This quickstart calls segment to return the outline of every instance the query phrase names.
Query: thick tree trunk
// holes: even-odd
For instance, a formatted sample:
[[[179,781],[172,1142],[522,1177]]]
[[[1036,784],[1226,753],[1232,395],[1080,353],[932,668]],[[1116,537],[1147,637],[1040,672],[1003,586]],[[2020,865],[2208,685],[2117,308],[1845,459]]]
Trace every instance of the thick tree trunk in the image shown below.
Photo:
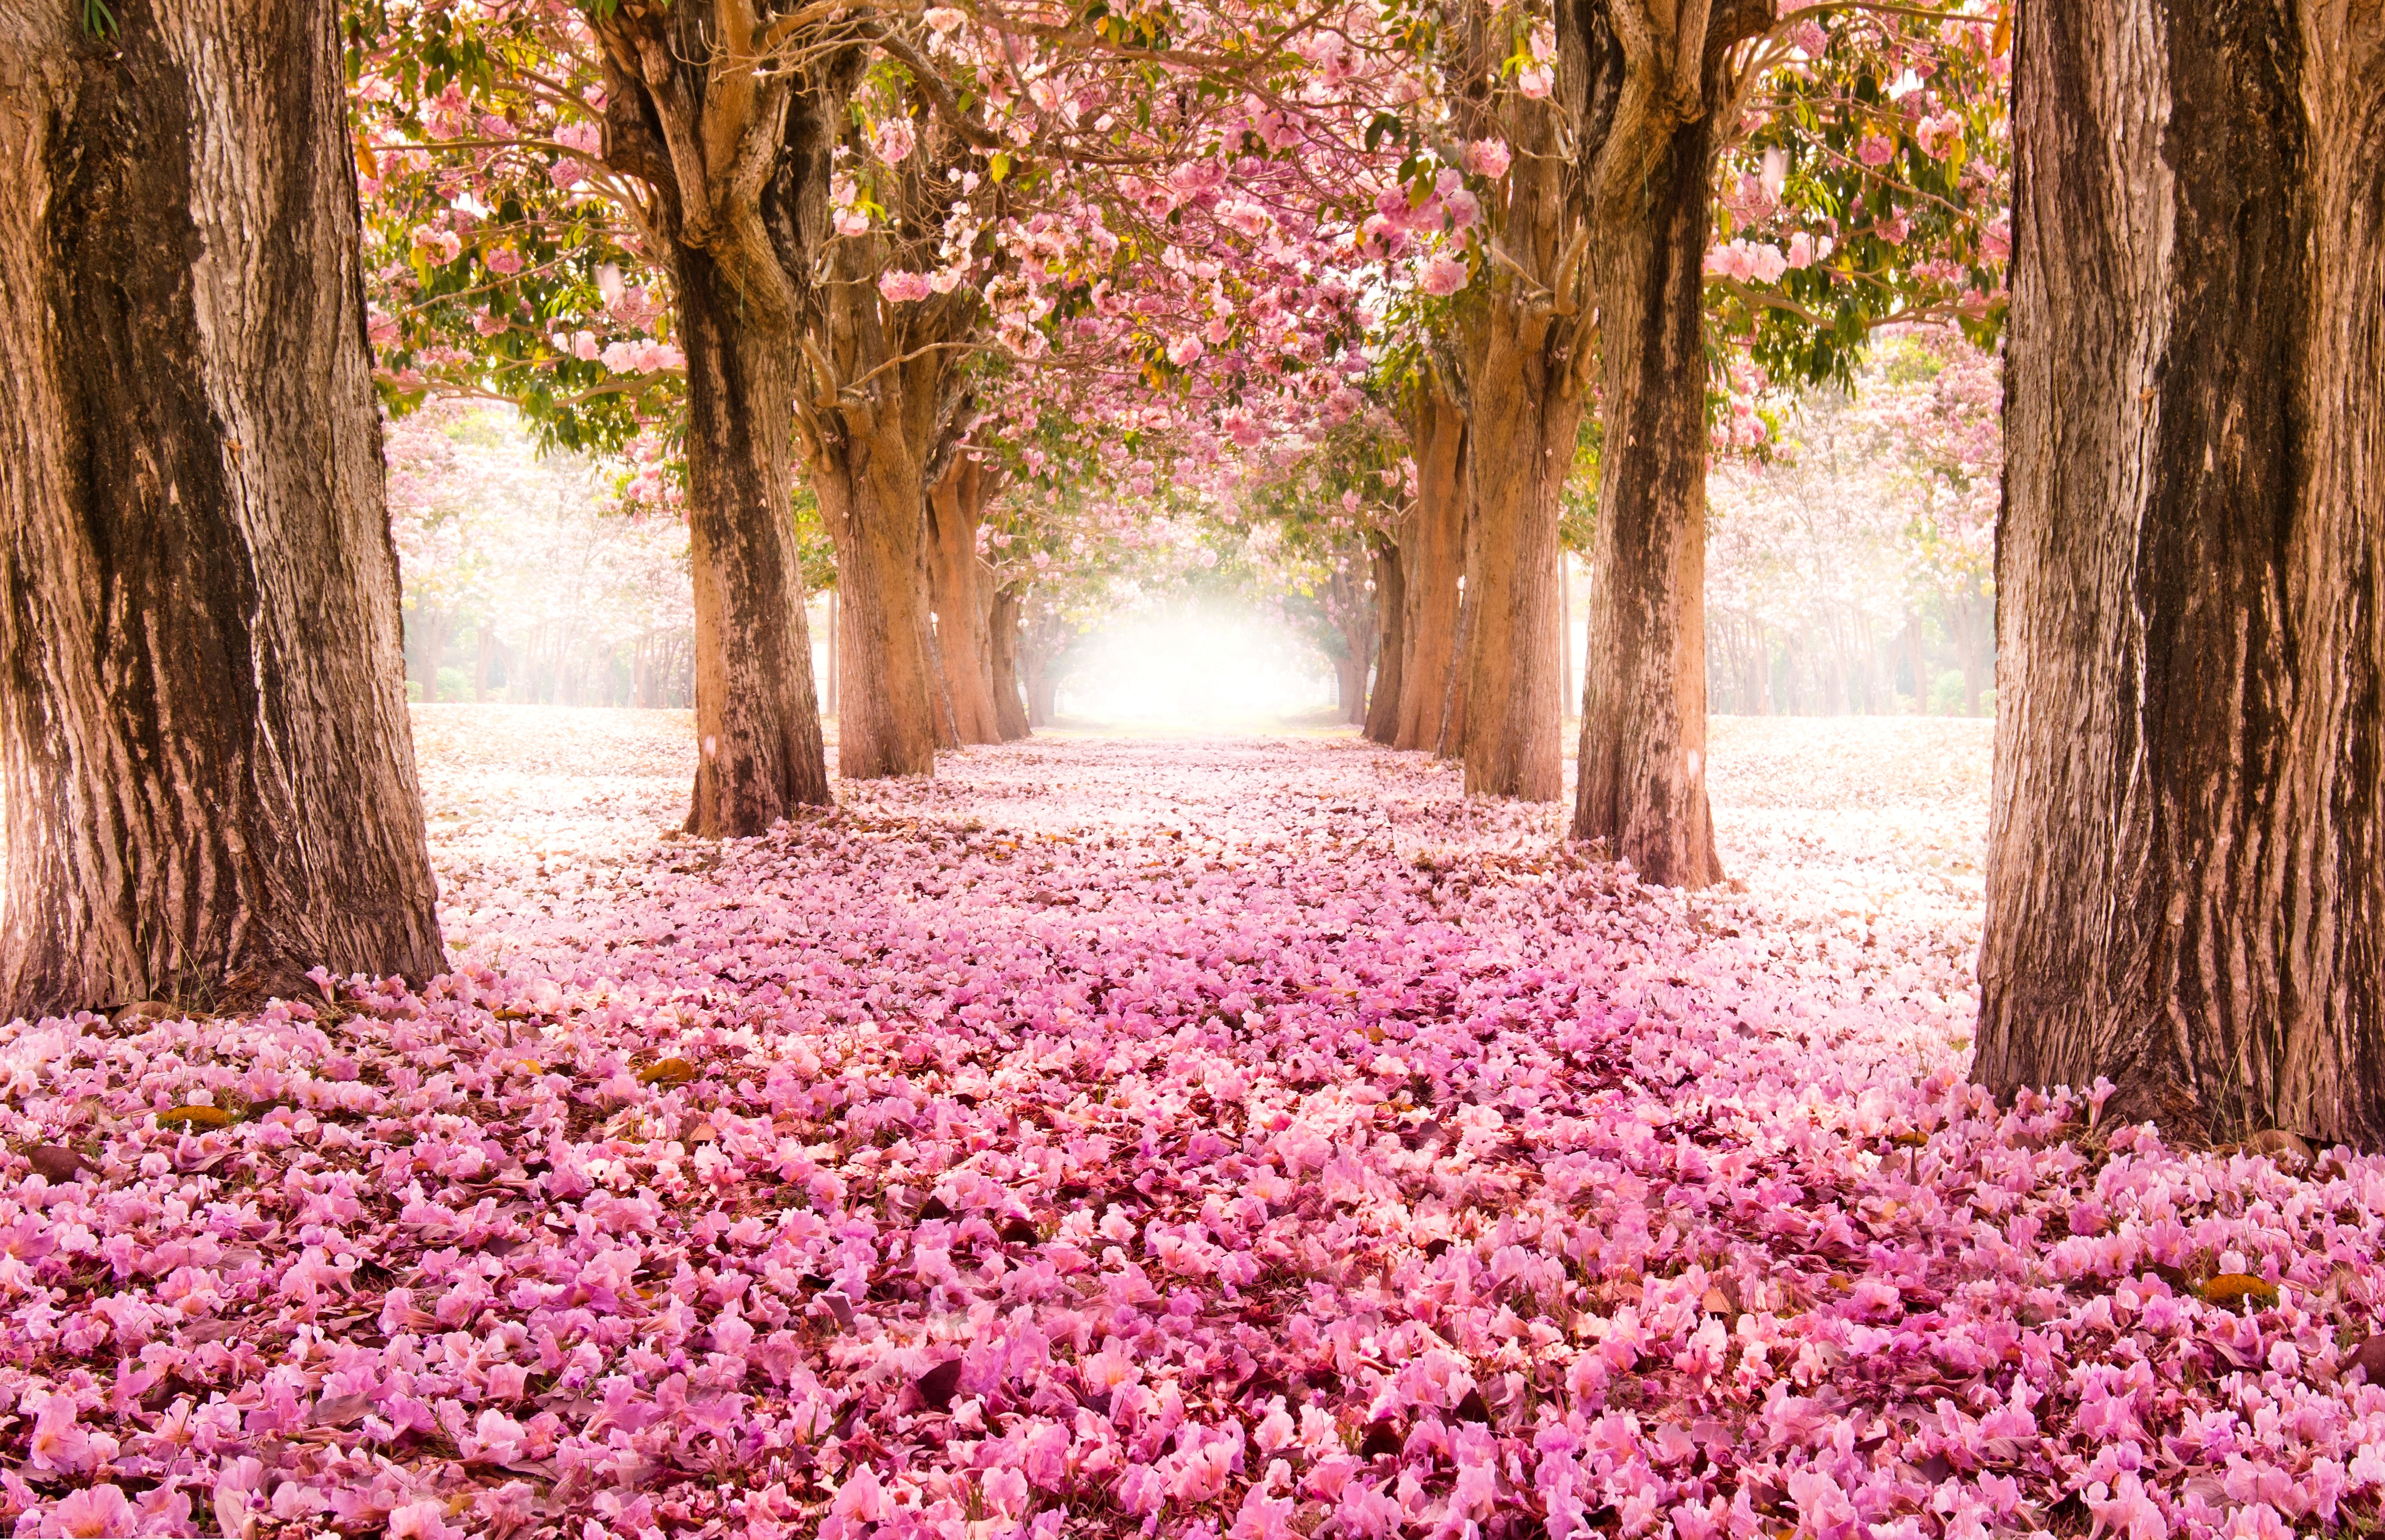
[[[444,966],[404,696],[396,562],[388,533],[379,426],[363,333],[358,228],[334,6],[300,0],[196,0],[172,6],[116,0],[117,35],[101,44],[81,36],[79,6],[17,5],[0,10],[0,1021],[156,996],[224,1007],[306,988],[310,967],[423,979]]]
[[[1467,632],[1461,662],[1466,701],[1462,745],[1467,793],[1552,802],[1561,796],[1563,778],[1557,580],[1559,495],[1571,465],[1583,402],[1562,388],[1563,363],[1542,339],[1549,321],[1517,304],[1486,305],[1468,338],[1470,512],[1466,590]]]
[[[752,323],[718,265],[705,250],[676,245],[679,338],[688,358],[687,500],[695,620],[695,688],[699,761],[686,831],[706,836],[755,836],[802,806],[831,803],[811,660],[811,649],[796,546],[788,513],[793,344]]]
[[[1402,668],[1393,746],[1404,749],[1433,749],[1438,745],[1443,706],[1455,665],[1461,578],[1465,569],[1467,419],[1455,401],[1428,386],[1419,391],[1410,416],[1409,442],[1418,481],[1412,537],[1403,545],[1403,562],[1407,601],[1406,657]]]
[[[928,505],[928,557],[937,634],[951,700],[955,735],[963,745],[1002,742],[997,707],[993,698],[987,614],[980,595],[981,576],[977,539],[983,506],[984,470],[979,460],[956,453],[949,470],[934,489]]]
[[[1653,883],[1697,888],[1722,879],[1706,793],[1704,559],[1707,449],[1705,356],[1703,340],[1703,258],[1707,242],[1715,127],[1710,115],[1670,128],[1630,206],[1601,232],[1592,268],[1600,309],[1605,424],[1572,838],[1600,841]],[[1717,98],[1719,59],[1709,60],[1706,100]]]
[[[841,605],[839,774],[851,780],[933,773],[938,690],[928,649],[928,609],[921,578],[925,526],[921,457],[910,437],[890,423],[875,433],[854,429],[813,465],[812,478],[836,551]]]
[[[1405,632],[1407,605],[1402,546],[1380,535],[1374,541],[1371,553],[1375,588],[1377,637],[1375,676],[1364,721],[1364,737],[1386,745],[1395,740],[1406,650]]]
[[[1030,724],[1018,681],[1019,595],[1015,586],[1003,586],[993,593],[988,621],[990,668],[993,679],[992,691],[1001,741],[1019,741],[1030,735]]]
[[[2385,15],[2369,8],[2218,0],[2052,0],[2021,9],[2015,79],[2016,249],[2007,375],[2008,471],[1997,563],[2001,670],[1976,1077],[1993,1089],[2114,1082],[2104,1118],[2154,1119],[2191,1137],[2279,1127],[2373,1148],[2385,1143]]]

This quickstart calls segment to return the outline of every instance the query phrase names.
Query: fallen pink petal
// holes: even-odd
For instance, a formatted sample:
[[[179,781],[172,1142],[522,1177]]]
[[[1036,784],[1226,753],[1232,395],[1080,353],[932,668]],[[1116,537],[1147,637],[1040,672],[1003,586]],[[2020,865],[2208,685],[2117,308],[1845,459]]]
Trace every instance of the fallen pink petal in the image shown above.
[[[11,1141],[87,1150],[99,1174],[62,1184],[19,1171],[0,1207],[19,1524],[61,1534],[144,1493],[143,1534],[287,1523],[403,1534],[683,1532],[1210,1535],[1672,1533],[2046,1528],[2073,1491],[2116,1534],[2281,1534],[2372,1499],[2385,1475],[2385,1389],[2334,1372],[2372,1328],[2383,1169],[2335,1152],[2307,1176],[2247,1155],[2177,1154],[2061,1096],[2000,1111],[1963,1078],[1984,803],[1984,723],[1744,722],[1717,727],[1714,795],[1744,892],[1657,890],[1556,840],[1550,811],[1462,802],[1452,770],[1342,740],[1055,741],[968,752],[935,782],[849,787],[845,807],[750,841],[658,840],[693,752],[670,716],[423,707],[418,725],[455,970],[419,991],[359,977],[240,1020],[23,1022],[7,1035]],[[2238,1311],[2192,1293],[2224,1265],[2274,1286]],[[195,1102],[238,1114],[204,1134],[158,1127],[156,1112]]]

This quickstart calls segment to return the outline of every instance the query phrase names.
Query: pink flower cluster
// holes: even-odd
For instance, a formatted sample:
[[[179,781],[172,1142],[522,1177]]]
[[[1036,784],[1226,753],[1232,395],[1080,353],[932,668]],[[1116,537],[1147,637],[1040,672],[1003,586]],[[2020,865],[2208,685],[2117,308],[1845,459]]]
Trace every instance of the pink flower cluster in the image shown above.
[[[849,788],[843,809],[749,842],[656,840],[692,762],[684,716],[448,707],[418,716],[455,971],[419,990],[358,978],[239,1020],[19,1021],[0,1033],[11,1163],[0,1203],[0,1499],[19,1534],[774,1534],[860,1537],[1589,1535],[1932,1537],[2035,1531],[2267,1537],[2373,1516],[2385,1471],[2385,1390],[2337,1373],[2377,1308],[2385,1162],[2337,1153],[2305,1177],[2257,1158],[2179,1153],[2066,1096],[2000,1110],[1964,1083],[1983,742],[1968,725],[1892,763],[1853,732],[1758,722],[1717,731],[1713,776],[1740,893],[1671,894],[1558,844],[1549,810],[1465,802],[1449,768],[1337,740],[1034,742],[955,757],[938,781]],[[2266,1282],[2240,1309],[2198,1297],[2191,1281],[2231,1271]]]

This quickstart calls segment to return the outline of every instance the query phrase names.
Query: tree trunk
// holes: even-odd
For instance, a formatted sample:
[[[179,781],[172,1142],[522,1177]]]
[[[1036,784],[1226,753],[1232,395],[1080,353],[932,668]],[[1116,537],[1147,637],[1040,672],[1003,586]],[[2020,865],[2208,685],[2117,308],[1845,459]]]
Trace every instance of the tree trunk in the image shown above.
[[[476,622],[476,660],[474,681],[474,703],[485,703],[495,645],[493,632],[485,616]]]
[[[1395,739],[1405,661],[1405,624],[1407,607],[1402,547],[1386,536],[1377,536],[1371,551],[1375,588],[1377,637],[1375,676],[1364,721],[1364,737],[1380,744],[1392,744]]]
[[[924,469],[917,444],[897,421],[868,431],[857,424],[814,461],[811,479],[836,550],[840,597],[842,693],[839,716],[839,774],[848,779],[933,774],[938,690],[928,645],[929,613],[920,575],[925,557]]]
[[[1437,757],[1446,759],[1462,758],[1466,726],[1467,675],[1463,664],[1472,626],[1472,604],[1462,587],[1454,640],[1455,647],[1453,661],[1442,691],[1433,747]],[[1469,514],[1467,524],[1469,547],[1473,520]]]
[[[1030,724],[1018,681],[1019,596],[1017,587],[1006,585],[993,592],[988,622],[989,661],[993,678],[992,691],[1001,741],[1019,741],[1030,735]]]
[[[2374,8],[2197,0],[2050,1],[2022,9],[2015,76],[2016,248],[2007,376],[2008,470],[1996,572],[2001,671],[1976,1078],[1993,1089],[2114,1082],[2103,1119],[2157,1119],[2177,1134],[2217,1138],[2274,1126],[2375,1149],[2385,1141],[2385,770],[2380,572],[2385,527],[2385,22]]]
[[[1557,579],[1559,495],[1571,465],[1583,402],[1562,388],[1563,361],[1544,340],[1549,321],[1518,303],[1483,305],[1468,335],[1470,530],[1467,545],[1464,757],[1467,793],[1552,802],[1563,794]]]
[[[1592,269],[1600,309],[1605,432],[1572,838],[1601,841],[1653,884],[1699,888],[1722,879],[1706,794],[1704,560],[1707,444],[1702,265],[1708,237],[1715,126],[1710,113],[1667,130],[1638,188],[1601,234]],[[1709,51],[1705,100],[1717,99],[1724,56]]]
[[[699,760],[686,832],[706,836],[752,836],[805,805],[831,804],[814,682],[805,596],[788,503],[793,344],[744,317],[735,291],[708,252],[675,243],[679,340],[688,357],[687,499],[695,625],[695,689]]]
[[[1980,716],[1983,693],[1992,682],[1996,600],[1975,579],[1969,591],[1947,596],[1944,606],[1963,676],[1966,715]]]
[[[1336,653],[1331,658],[1336,679],[1336,706],[1343,722],[1362,726],[1366,716],[1367,662],[1347,653]]]
[[[409,625],[401,610],[406,663],[412,679],[419,685],[423,702],[435,702],[438,698],[438,672],[452,627],[451,616],[424,604],[418,604]]]
[[[1428,750],[1438,746],[1442,714],[1455,659],[1461,577],[1465,570],[1467,418],[1455,400],[1427,383],[1417,394],[1410,416],[1409,442],[1418,482],[1412,536],[1403,546],[1403,568],[1407,603],[1406,656],[1402,668],[1393,747]]]
[[[1003,742],[993,690],[987,614],[980,595],[981,563],[976,545],[983,505],[984,470],[978,459],[957,453],[928,501],[928,555],[937,635],[951,699],[955,735],[963,745]]]
[[[1059,660],[1071,637],[1067,622],[1046,612],[1026,627],[1020,657],[1026,692],[1029,721],[1032,728],[1049,727],[1056,715],[1056,688],[1060,676]]]
[[[195,0],[171,6],[116,0],[117,34],[104,43],[83,37],[76,6],[12,6],[0,15],[0,1020],[160,996],[228,1008],[304,988],[310,967],[423,980],[444,967],[403,686],[398,578],[384,502],[381,444],[364,337],[357,216],[335,6],[295,0]]]

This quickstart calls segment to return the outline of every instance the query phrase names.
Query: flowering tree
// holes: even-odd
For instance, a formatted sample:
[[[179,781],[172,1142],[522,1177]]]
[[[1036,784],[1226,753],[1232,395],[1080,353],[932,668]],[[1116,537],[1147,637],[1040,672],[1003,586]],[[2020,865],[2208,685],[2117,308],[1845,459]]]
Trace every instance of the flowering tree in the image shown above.
[[[1997,556],[2000,694],[2026,705],[1999,714],[1976,1075],[1997,1091],[2109,1077],[2108,1116],[2203,1131],[2287,1127],[2372,1147],[2385,1139],[2385,984],[2374,918],[2385,909],[2385,632],[2378,623],[2385,495],[2385,232],[2379,185],[2385,23],[2375,8],[2133,3],[2021,6],[2012,114],[2017,157],[2005,512]]]
[[[428,977],[444,965],[400,670],[395,568],[389,552],[361,307],[356,208],[333,19],[322,6],[33,6],[0,16],[0,1020],[173,995],[220,1001],[303,987],[311,967]]]
[[[425,121],[483,172],[524,148],[572,160],[540,166],[558,186],[583,180],[628,226],[619,241],[669,278],[688,376],[686,449],[706,699],[706,755],[693,821],[755,826],[788,799],[821,795],[793,696],[802,670],[782,666],[787,565],[773,527],[790,443],[799,454],[839,554],[845,675],[839,767],[847,775],[920,772],[931,768],[940,698],[917,511],[968,430],[969,355],[993,346],[1030,360],[1070,342],[1158,369],[1182,369],[1230,337],[1256,337],[1298,360],[1317,354],[1307,300],[1264,293],[1244,325],[1214,281],[1205,324],[1184,326],[1191,272],[1217,279],[1217,261],[1183,253],[1237,242],[1283,270],[1311,257],[1281,242],[1290,189],[1307,185],[1289,117],[1264,103],[1311,66],[1293,42],[1332,29],[1242,6],[1139,19],[932,6],[923,15],[595,0],[582,10],[552,4],[498,7],[474,19],[430,6],[361,27],[380,98],[431,104]],[[553,401],[583,417],[620,408],[614,383],[565,394],[516,378],[524,360],[564,375],[615,357],[593,328],[510,340],[498,387]],[[1168,275],[1167,298],[1125,309],[1104,280],[1126,269]],[[1271,164],[1276,194],[1224,195],[1229,178]],[[447,352],[476,353],[449,314]],[[456,255],[434,219],[427,255]],[[536,266],[498,274],[515,289]],[[476,336],[509,330],[493,312]]]
[[[1659,880],[1703,883],[1717,873],[1703,788],[1703,502],[1709,420],[1717,401],[1705,316],[1718,304],[1717,331],[1784,374],[1842,375],[1871,327],[1902,315],[1956,314],[1992,326],[1999,283],[1995,41],[1986,22],[1893,7],[1817,7],[1779,19],[1770,4],[1702,6],[1679,19],[1634,2],[1576,7],[1462,10],[1422,32],[1440,69],[1434,87],[1386,119],[1409,148],[1369,233],[1399,256],[1467,397],[1474,524],[1467,542],[1464,745],[1470,787],[1510,795],[1554,795],[1557,783],[1555,625],[1557,515],[1585,394],[1593,382],[1605,422],[1580,783],[1573,832],[1609,843]],[[1727,241],[1708,253],[1718,204]]]

